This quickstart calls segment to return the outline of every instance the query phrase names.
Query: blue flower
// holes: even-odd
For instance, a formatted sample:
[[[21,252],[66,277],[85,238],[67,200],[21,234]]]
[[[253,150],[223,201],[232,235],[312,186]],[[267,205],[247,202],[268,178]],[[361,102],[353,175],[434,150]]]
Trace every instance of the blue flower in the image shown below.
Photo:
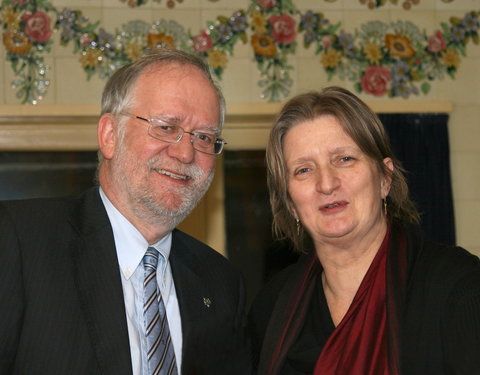
[[[310,10],[308,10],[301,18],[300,24],[300,28],[311,32],[316,28],[319,21],[319,17],[314,13]]]
[[[243,12],[238,12],[234,13],[230,18],[228,22],[229,26],[230,25],[234,32],[241,32],[245,31],[248,26],[247,19]]]
[[[479,27],[479,23],[477,19],[472,12],[468,13],[467,13],[461,23],[467,32],[475,32],[477,31]]]
[[[216,32],[217,32],[218,40],[223,43],[227,43],[233,36],[233,34],[231,26],[224,24],[220,24],[217,29]]]

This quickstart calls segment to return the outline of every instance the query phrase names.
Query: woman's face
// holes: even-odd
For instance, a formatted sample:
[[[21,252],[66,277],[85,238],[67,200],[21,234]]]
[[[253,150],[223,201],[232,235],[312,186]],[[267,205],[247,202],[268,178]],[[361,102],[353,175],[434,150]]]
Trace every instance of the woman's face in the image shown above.
[[[316,246],[325,243],[338,243],[345,240],[359,240],[380,230],[386,224],[382,211],[382,198],[387,197],[390,187],[390,178],[381,175],[373,160],[366,156],[351,138],[344,131],[337,119],[331,115],[322,115],[314,120],[298,124],[289,130],[285,136],[283,147],[288,176],[288,190],[291,200],[293,213],[312,237]],[[387,158],[383,161],[392,171],[393,165],[391,159]]]

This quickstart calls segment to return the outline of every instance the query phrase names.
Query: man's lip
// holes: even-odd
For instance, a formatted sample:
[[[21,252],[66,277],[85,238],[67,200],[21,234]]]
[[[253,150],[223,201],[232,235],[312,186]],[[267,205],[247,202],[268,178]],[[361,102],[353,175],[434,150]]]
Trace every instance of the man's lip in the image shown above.
[[[190,179],[191,179],[191,177],[187,175],[170,171],[164,169],[156,168],[155,171],[160,174],[175,179],[175,180],[186,181]]]

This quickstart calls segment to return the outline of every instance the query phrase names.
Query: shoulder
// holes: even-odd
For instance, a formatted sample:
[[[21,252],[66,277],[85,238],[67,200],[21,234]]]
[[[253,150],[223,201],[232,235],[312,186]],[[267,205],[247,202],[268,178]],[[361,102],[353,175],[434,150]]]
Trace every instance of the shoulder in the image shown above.
[[[8,221],[18,228],[26,228],[38,230],[44,227],[51,230],[56,228],[58,230],[59,226],[63,226],[72,222],[71,218],[87,217],[85,207],[96,207],[90,216],[97,216],[98,210],[103,208],[98,192],[98,188],[92,188],[78,196],[74,196],[53,198],[40,198],[4,201],[0,201],[0,220],[4,221]]]
[[[443,295],[454,295],[463,294],[468,291],[475,293],[480,293],[480,260],[478,257],[462,247],[443,244],[434,241],[428,238],[418,227],[406,225],[407,231],[411,274],[413,278],[420,279],[425,283],[433,288],[441,290]]]
[[[306,265],[311,256],[308,255],[302,255],[297,262],[285,268],[272,277],[265,285],[256,296],[250,309],[249,316],[250,325],[255,330],[261,332],[265,331],[271,315],[280,296],[284,294],[290,285],[296,280],[298,275],[302,275],[305,271]]]
[[[210,278],[216,280],[237,280],[243,279],[239,270],[223,255],[206,244],[182,231],[175,229],[172,234],[172,247],[170,257],[173,266],[181,264],[200,274],[205,278]]]

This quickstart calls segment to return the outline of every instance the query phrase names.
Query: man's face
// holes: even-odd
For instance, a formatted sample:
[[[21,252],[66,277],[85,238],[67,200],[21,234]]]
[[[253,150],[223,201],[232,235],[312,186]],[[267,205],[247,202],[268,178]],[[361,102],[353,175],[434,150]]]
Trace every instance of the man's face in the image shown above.
[[[180,142],[173,144],[152,138],[148,133],[148,123],[133,117],[123,118],[125,122],[124,135],[116,140],[115,150],[109,163],[109,171],[116,200],[120,206],[141,221],[166,225],[173,228],[189,214],[207,190],[213,177],[216,160],[215,156],[202,153],[194,149],[190,140],[190,134],[185,133]],[[153,69],[142,74],[135,85],[133,96],[134,100],[128,115],[167,120],[189,132],[210,129],[219,127],[219,106],[216,94],[211,85],[199,70],[195,67],[173,64],[157,69]]]

